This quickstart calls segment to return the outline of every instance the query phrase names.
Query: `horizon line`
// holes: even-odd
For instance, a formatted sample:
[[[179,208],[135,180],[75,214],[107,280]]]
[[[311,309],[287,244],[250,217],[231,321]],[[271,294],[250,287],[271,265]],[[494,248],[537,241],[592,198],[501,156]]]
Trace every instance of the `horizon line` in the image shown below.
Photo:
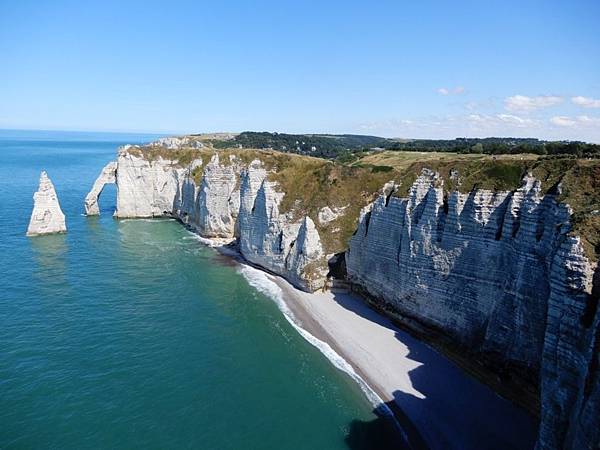
[[[86,133],[113,134],[122,134],[127,135],[142,134],[159,136],[163,137],[180,136],[186,136],[196,134],[213,134],[222,133],[239,134],[243,132],[265,132],[282,134],[301,135],[339,135],[369,136],[392,140],[407,140],[411,141],[418,140],[443,141],[448,141],[460,139],[488,139],[492,138],[507,139],[534,139],[544,142],[581,142],[595,144],[597,143],[580,139],[573,140],[569,139],[559,139],[551,140],[533,136],[527,137],[489,135],[485,137],[456,136],[453,138],[429,138],[407,137],[385,137],[374,134],[344,133],[329,133],[325,132],[317,133],[313,132],[293,133],[266,130],[258,131],[253,130],[233,131],[175,132],[139,131],[109,130],[71,129],[53,128],[22,128],[6,127],[0,126],[0,131],[16,131],[47,132]]]

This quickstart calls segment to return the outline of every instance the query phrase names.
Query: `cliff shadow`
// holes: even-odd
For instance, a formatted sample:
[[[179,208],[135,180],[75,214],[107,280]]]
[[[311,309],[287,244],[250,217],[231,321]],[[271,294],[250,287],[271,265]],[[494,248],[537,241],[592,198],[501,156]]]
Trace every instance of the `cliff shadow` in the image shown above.
[[[395,360],[389,366],[398,373],[386,387],[389,391],[385,396],[394,400],[385,403],[394,414],[408,438],[411,448],[447,448],[503,450],[507,448],[530,450],[535,444],[538,426],[537,420],[524,410],[498,395],[490,388],[472,377],[434,349],[397,327],[388,319],[370,307],[361,299],[349,294],[335,293],[334,300],[341,306],[365,319],[393,332],[393,338],[402,343],[388,355]],[[376,433],[378,428],[384,426],[377,421],[353,425],[352,438],[356,446],[350,448],[360,448],[361,436],[371,433]],[[371,337],[366,334],[363,339],[367,340]],[[396,448],[401,448],[396,440]]]
[[[383,450],[405,450],[428,447],[416,447],[413,442],[407,444],[406,437],[406,433],[399,428],[394,418],[390,416],[388,411],[392,411],[398,408],[392,400],[391,401],[381,404],[372,411],[376,416],[375,420],[367,421],[355,420],[350,422],[348,432],[344,440],[349,449],[354,450],[370,450],[374,449]],[[393,415],[397,415],[396,410]]]

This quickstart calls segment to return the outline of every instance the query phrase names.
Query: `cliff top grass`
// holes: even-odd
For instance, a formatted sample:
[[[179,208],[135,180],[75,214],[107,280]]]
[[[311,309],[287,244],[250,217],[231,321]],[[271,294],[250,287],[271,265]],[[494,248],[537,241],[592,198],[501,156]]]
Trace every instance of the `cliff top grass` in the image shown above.
[[[296,221],[308,214],[315,222],[327,253],[337,253],[346,249],[349,240],[356,229],[360,210],[375,199],[386,182],[394,180],[399,186],[396,196],[405,197],[414,181],[424,168],[436,170],[444,181],[444,189],[448,191],[457,190],[463,193],[476,189],[487,189],[495,191],[510,191],[518,188],[524,175],[529,171],[540,180],[545,193],[556,193],[559,182],[563,191],[557,199],[568,203],[573,209],[573,231],[581,236],[587,256],[597,262],[600,251],[600,159],[549,158],[531,154],[509,155],[457,154],[442,152],[411,152],[389,151],[366,153],[351,163],[341,163],[319,158],[270,150],[227,148],[214,148],[208,138],[202,148],[169,149],[158,146],[133,147],[130,153],[142,155],[149,160],[161,158],[175,161],[175,166],[186,167],[199,158],[204,163],[191,172],[196,182],[200,183],[204,166],[215,153],[219,154],[221,164],[227,165],[235,162],[244,166],[256,159],[260,159],[269,172],[268,179],[278,183],[278,189],[285,193],[280,206],[280,213],[287,213]],[[324,225],[318,222],[318,212],[325,206],[332,208],[344,208],[344,214]]]
[[[519,187],[523,176],[530,171],[541,182],[543,194],[556,194],[559,201],[569,204],[573,210],[572,222],[573,232],[581,237],[586,255],[593,261],[598,261],[600,254],[600,159],[578,159],[571,157],[547,157],[531,154],[509,155],[455,154],[443,153],[386,152],[369,154],[353,163],[353,165],[370,166],[388,166],[400,173],[397,182],[401,185],[395,195],[405,197],[410,187],[423,168],[427,168],[439,172],[447,191],[457,190],[463,193],[469,192],[474,189],[488,189],[494,191],[512,191]],[[458,171],[458,179],[450,175],[453,170]],[[560,183],[560,195],[558,188]]]

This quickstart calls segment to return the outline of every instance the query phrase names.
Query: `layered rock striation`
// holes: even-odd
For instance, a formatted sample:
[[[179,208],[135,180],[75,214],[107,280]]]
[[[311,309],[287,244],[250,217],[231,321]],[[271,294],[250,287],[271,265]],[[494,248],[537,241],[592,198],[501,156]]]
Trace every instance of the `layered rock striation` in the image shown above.
[[[67,231],[65,217],[60,207],[57,195],[53,184],[47,175],[45,171],[42,170],[39,181],[39,188],[34,194],[34,205],[26,235],[33,236],[57,233],[63,233]]]
[[[594,448],[598,444],[599,412],[598,393],[598,328],[597,293],[592,293],[595,266],[585,257],[579,238],[571,235],[570,208],[557,202],[555,196],[541,194],[540,182],[529,175],[525,177],[520,188],[513,192],[497,192],[478,190],[464,194],[456,191],[446,194],[437,173],[425,169],[410,189],[408,198],[398,198],[387,192],[362,211],[357,231],[351,240],[346,258],[349,279],[381,303],[399,319],[419,332],[435,330],[474,356],[480,355],[497,369],[519,374],[534,385],[541,379],[541,426],[537,449],[576,448]]]

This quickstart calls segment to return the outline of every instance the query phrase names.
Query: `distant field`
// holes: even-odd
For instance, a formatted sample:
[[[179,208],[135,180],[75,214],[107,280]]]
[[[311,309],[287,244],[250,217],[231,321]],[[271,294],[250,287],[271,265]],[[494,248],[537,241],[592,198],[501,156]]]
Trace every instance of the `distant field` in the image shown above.
[[[361,164],[382,165],[391,166],[397,169],[403,169],[409,167],[413,162],[436,161],[502,161],[507,160],[511,161],[520,160],[525,160],[530,161],[538,159],[540,155],[532,154],[521,154],[513,155],[509,154],[497,155],[475,154],[466,154],[447,152],[430,152],[396,151],[386,151],[382,152],[373,152],[362,157],[351,165]]]

